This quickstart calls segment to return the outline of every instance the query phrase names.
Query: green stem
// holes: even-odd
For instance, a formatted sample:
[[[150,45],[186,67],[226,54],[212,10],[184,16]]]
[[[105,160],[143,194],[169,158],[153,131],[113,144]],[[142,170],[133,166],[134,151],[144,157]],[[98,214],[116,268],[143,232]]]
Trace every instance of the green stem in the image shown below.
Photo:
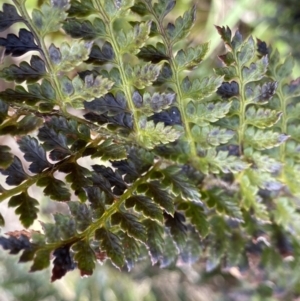
[[[243,153],[244,139],[245,125],[246,127],[245,120],[246,101],[245,96],[245,84],[243,80],[242,71],[242,65],[241,67],[238,60],[236,56],[235,59],[236,63],[237,61],[237,70],[239,82],[240,95],[239,110],[239,122],[238,137],[239,151],[241,156]]]
[[[175,61],[172,49],[173,44],[169,40],[165,31],[163,25],[150,4],[145,0],[144,3],[153,16],[158,27],[158,29],[165,46],[166,44],[167,55],[169,58],[169,62],[172,70],[174,83],[175,87],[175,91],[177,95],[178,108],[180,112],[181,116],[182,122],[185,128],[186,137],[189,142],[191,154],[191,158],[197,157],[197,152],[193,137],[192,137],[190,125],[188,121],[187,115],[185,110],[186,106],[181,88],[180,83],[179,75],[180,71]]]
[[[115,54],[115,57],[116,63],[120,73],[122,84],[122,91],[124,92],[127,102],[129,109],[132,114],[134,126],[134,129],[137,133],[139,130],[139,122],[136,108],[132,100],[131,89],[130,90],[131,85],[130,81],[127,80],[127,78],[123,62],[122,53],[116,40],[115,33],[113,29],[113,19],[110,19],[100,1],[94,0],[94,4],[98,9],[102,16],[107,26],[108,33],[111,44]]]
[[[82,154],[86,148],[91,146],[98,145],[99,143],[103,138],[104,137],[100,136],[96,138],[88,145],[89,146],[83,148],[75,154],[57,163],[53,166],[49,168],[48,168],[41,173],[34,176],[32,176],[23,183],[14,188],[8,190],[4,190],[4,191],[0,196],[0,202],[1,202],[10,197],[17,194],[22,192],[34,184],[40,179],[47,176],[51,175],[60,168],[64,165],[69,162],[73,162],[82,157]]]

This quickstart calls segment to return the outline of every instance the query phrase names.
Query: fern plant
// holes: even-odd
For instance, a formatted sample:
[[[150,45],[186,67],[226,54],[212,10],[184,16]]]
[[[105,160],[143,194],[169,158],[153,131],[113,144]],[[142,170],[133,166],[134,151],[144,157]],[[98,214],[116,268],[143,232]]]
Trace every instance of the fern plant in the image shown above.
[[[45,198],[67,203],[70,214],[54,213],[52,223],[42,222],[42,232],[27,230],[11,232],[0,238],[0,244],[12,254],[22,252],[20,262],[32,261],[31,271],[46,269],[53,258],[52,281],[61,278],[70,270],[79,268],[81,275],[92,275],[97,260],[102,262],[109,258],[118,269],[127,266],[128,270],[148,252],[152,262],[163,267],[174,264],[179,260],[191,263],[205,257],[207,270],[251,264],[251,254],[259,252],[265,268],[279,264],[286,255],[294,255],[292,267],[299,265],[299,218],[298,207],[300,188],[297,176],[299,169],[299,108],[296,97],[300,94],[299,78],[291,82],[292,59],[288,58],[282,64],[277,52],[270,49],[259,39],[257,44],[252,37],[244,40],[238,31],[233,35],[228,27],[216,27],[227,49],[226,53],[220,56],[223,66],[199,78],[193,74],[201,74],[201,64],[209,48],[209,43],[192,47],[182,47],[182,42],[188,35],[195,19],[195,6],[169,24],[165,18],[176,4],[174,0],[153,1],[149,0],[79,0],[48,0],[29,14],[24,0],[15,0],[2,6],[0,26],[2,32],[17,22],[24,23],[17,36],[11,33],[0,40],[5,56],[17,57],[30,53],[30,61],[2,68],[0,74],[2,79],[16,83],[15,88],[0,91],[0,134],[14,137],[23,156],[18,156],[6,145],[0,145],[0,165],[7,182],[0,187],[0,201],[8,199],[8,206],[13,207],[24,227],[30,229],[39,212],[39,202],[31,187],[41,187]],[[62,35],[64,40],[58,45],[47,41],[55,33]],[[94,164],[88,166],[81,163],[85,156],[93,159]]]

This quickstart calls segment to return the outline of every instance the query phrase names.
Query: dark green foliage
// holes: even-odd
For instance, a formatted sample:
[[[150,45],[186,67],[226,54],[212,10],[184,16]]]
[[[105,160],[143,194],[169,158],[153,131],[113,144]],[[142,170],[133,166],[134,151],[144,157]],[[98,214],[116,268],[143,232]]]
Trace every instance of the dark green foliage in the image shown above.
[[[297,243],[300,231],[298,206],[299,190],[299,125],[300,109],[297,98],[300,94],[300,79],[290,80],[294,60],[290,56],[282,63],[278,53],[259,40],[257,46],[252,36],[245,40],[238,31],[234,35],[228,27],[216,27],[228,52],[220,56],[222,65],[210,73],[202,72],[201,64],[208,52],[209,43],[190,47],[181,43],[185,40],[195,20],[195,7],[177,18],[174,23],[166,23],[167,15],[175,7],[175,1],[94,0],[90,1],[56,1],[46,2],[32,12],[32,19],[26,13],[24,3],[20,1],[20,7],[4,3],[0,29],[7,29],[15,22],[24,21],[27,29],[22,28],[18,35],[10,34],[0,40],[0,46],[5,47],[5,55],[20,56],[29,51],[38,51],[28,63],[24,62],[1,69],[0,76],[6,80],[25,84],[0,92],[0,135],[10,135],[16,140],[25,162],[7,146],[0,145],[0,161],[1,173],[10,188],[0,186],[0,201],[8,199],[8,206],[14,207],[24,227],[29,227],[38,218],[39,204],[29,187],[36,185],[42,187],[44,199],[67,203],[70,212],[53,214],[53,222],[43,224],[43,233],[32,233],[28,236],[0,237],[0,244],[12,253],[23,251],[20,262],[32,261],[31,272],[47,268],[53,255],[52,281],[59,279],[77,266],[82,276],[93,274],[97,259],[102,262],[108,257],[117,268],[131,270],[136,262],[148,253],[152,263],[164,267],[181,263],[194,263],[201,259],[208,273],[251,265],[250,254],[258,251],[262,267],[267,273],[285,264],[281,257],[293,256],[293,261],[298,262],[299,247]],[[65,34],[65,40],[59,45],[45,46],[49,33]],[[2,215],[0,224],[5,224]]]

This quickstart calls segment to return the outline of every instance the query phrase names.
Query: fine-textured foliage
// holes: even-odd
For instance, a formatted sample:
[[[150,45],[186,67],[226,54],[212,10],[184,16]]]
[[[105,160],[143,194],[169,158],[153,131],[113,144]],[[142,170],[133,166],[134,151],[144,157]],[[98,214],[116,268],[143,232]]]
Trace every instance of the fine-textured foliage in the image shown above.
[[[22,252],[21,261],[33,261],[31,272],[49,267],[51,255],[53,259],[52,281],[59,279],[75,267],[79,269],[82,276],[92,274],[97,260],[109,259],[118,269],[127,266],[129,271],[138,260],[148,252],[152,263],[164,267],[179,261],[193,263],[201,257],[206,259],[206,270],[243,265],[248,259],[250,245],[263,241],[261,264],[267,269],[274,264],[274,256],[284,256],[287,252],[282,240],[278,241],[278,233],[290,242],[294,263],[298,264],[300,226],[298,208],[299,189],[300,109],[297,98],[300,94],[300,79],[290,80],[294,60],[289,57],[282,63],[278,53],[252,38],[244,39],[238,31],[234,35],[228,27],[216,27],[228,51],[220,56],[222,66],[207,74],[201,73],[201,66],[209,47],[208,43],[191,47],[179,44],[188,34],[195,20],[195,6],[171,23],[167,23],[166,17],[176,4],[173,0],[154,1],[144,0],[46,1],[29,16],[23,0],[13,0],[14,5],[4,4],[1,14],[0,30],[5,30],[16,22],[23,22],[25,28],[20,29],[19,35],[10,34],[0,40],[6,56],[31,56],[30,63],[23,62],[0,69],[0,77],[6,80],[24,84],[0,92],[0,134],[14,137],[23,156],[17,155],[8,146],[0,145],[0,171],[6,178],[4,187],[0,186],[0,201],[7,199],[9,207],[14,207],[24,227],[29,228],[38,217],[39,208],[38,196],[28,188],[34,185],[41,187],[44,198],[67,203],[70,214],[54,213],[52,223],[42,223],[42,231],[0,238],[0,244],[12,253]],[[48,34],[59,31],[64,33],[66,40],[59,45],[46,45]],[[83,163],[86,156],[95,161],[92,165]],[[118,28],[121,21],[127,26]]]

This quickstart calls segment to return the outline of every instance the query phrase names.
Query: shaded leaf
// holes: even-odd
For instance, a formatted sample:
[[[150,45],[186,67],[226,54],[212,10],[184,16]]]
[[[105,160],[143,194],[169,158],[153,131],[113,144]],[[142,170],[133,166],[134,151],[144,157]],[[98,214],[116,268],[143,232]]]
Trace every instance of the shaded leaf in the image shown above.
[[[151,261],[153,265],[157,263],[159,263],[158,262],[162,256],[164,248],[164,230],[163,226],[158,223],[157,222],[150,219],[144,219],[143,223],[147,230],[147,239],[146,243],[149,250],[149,253],[151,257]]]
[[[49,176],[50,177],[45,177],[41,178],[36,182],[37,186],[46,187],[43,191],[44,195],[49,196],[51,200],[62,201],[69,201],[71,197],[71,194],[67,188],[65,183],[62,181]]]
[[[14,23],[23,21],[23,18],[20,16],[19,15],[14,5],[4,3],[2,9],[2,11],[0,11],[0,32],[5,30],[9,28]]]
[[[2,236],[0,238],[0,244],[3,248],[4,250],[8,250],[10,251],[9,254],[17,254],[22,250],[26,250],[31,249],[31,244],[28,237],[26,235],[22,234],[18,237],[14,237],[16,236],[11,235],[7,238]]]
[[[106,35],[106,28],[105,24],[101,19],[97,18],[95,18],[92,24],[89,20],[81,21],[77,20],[79,19],[68,19],[64,22],[63,27],[63,28],[66,32],[68,34],[73,38],[81,38],[87,40],[94,40],[100,37],[105,37]]]
[[[21,28],[19,32],[19,37],[14,34],[8,34],[6,39],[4,38],[0,38],[0,46],[6,47],[5,48],[5,55],[10,55],[10,54],[14,57],[20,56],[24,54],[29,51],[40,51],[39,47],[35,44],[33,34],[29,31],[23,28]]]
[[[53,261],[53,267],[52,271],[51,282],[53,282],[56,280],[60,279],[69,271],[73,270],[75,267],[75,265],[72,258],[70,254],[70,246],[67,245],[56,249],[54,250],[53,255],[55,258]]]
[[[113,60],[115,56],[113,49],[110,43],[109,42],[105,42],[101,48],[99,46],[95,45],[93,45],[87,61],[85,62],[87,63],[91,63],[95,65],[101,65],[111,61],[113,61]]]
[[[161,209],[149,198],[144,196],[139,195],[135,195],[130,197],[125,201],[125,206],[126,208],[130,208],[134,207],[135,211],[140,212],[142,212],[144,216],[151,218],[151,219],[159,221],[159,222],[163,222],[163,214]]]
[[[76,227],[79,232],[82,232],[89,227],[92,223],[92,216],[91,211],[87,205],[79,202],[71,201],[72,202],[68,202],[68,206],[69,206],[71,213],[74,218],[76,222]]]
[[[120,225],[122,229],[128,233],[128,235],[134,238],[143,242],[147,241],[146,240],[146,230],[144,226],[138,221],[137,217],[129,213],[119,212],[115,212],[111,217],[111,221],[112,225]]]
[[[38,140],[35,138],[28,136],[24,136],[17,141],[19,145],[20,150],[24,153],[24,157],[26,161],[31,162],[30,167],[29,165],[29,170],[34,173],[41,173],[45,168],[49,168],[53,165],[48,162],[46,155],[46,153],[43,147],[39,145]]]
[[[170,232],[175,243],[179,251],[181,251],[185,248],[186,244],[187,233],[187,226],[184,224],[185,220],[185,216],[178,212],[175,212],[173,217],[170,215],[165,213],[164,215],[165,219],[165,224],[170,230]]]
[[[1,70],[0,71],[0,77],[3,78],[8,81],[13,81],[17,83],[23,83],[21,82],[25,81],[28,83],[32,83],[37,81],[43,77],[46,73],[45,64],[44,62],[39,56],[33,55],[30,61],[30,65],[26,62],[21,62],[19,67],[16,65],[11,65]]]
[[[168,60],[168,55],[167,57],[165,47],[163,44],[159,43],[157,43],[155,48],[153,45],[147,45],[143,47],[141,47],[139,52],[137,55],[137,57],[146,61],[149,61],[155,64],[158,63],[163,60]]]
[[[32,272],[39,271],[47,268],[50,264],[50,254],[52,250],[50,249],[39,249],[41,250],[37,250],[34,257],[32,267],[31,265],[30,272]]]
[[[4,170],[0,170],[0,172],[4,175],[8,176],[6,179],[6,183],[9,185],[18,185],[25,180],[28,176],[25,172],[23,168],[22,164],[19,158],[15,156],[14,157],[13,162],[8,168]]]
[[[20,215],[20,220],[24,227],[28,228],[28,227],[32,225],[34,221],[37,217],[38,208],[37,207],[39,204],[37,200],[31,197],[26,193],[28,192],[22,192],[21,194],[11,197],[8,203],[9,208],[10,207],[17,207],[15,211],[16,214]]]
[[[100,228],[95,231],[95,239],[100,241],[100,245],[101,251],[106,251],[107,256],[111,259],[112,263],[117,267],[121,268],[124,264],[124,252],[121,240],[118,236],[109,231],[104,228]]]
[[[80,271],[81,276],[87,276],[92,275],[95,268],[96,257],[94,252],[87,241],[83,240],[81,240],[72,245],[72,250],[74,253],[74,260],[77,264],[77,266]]]

